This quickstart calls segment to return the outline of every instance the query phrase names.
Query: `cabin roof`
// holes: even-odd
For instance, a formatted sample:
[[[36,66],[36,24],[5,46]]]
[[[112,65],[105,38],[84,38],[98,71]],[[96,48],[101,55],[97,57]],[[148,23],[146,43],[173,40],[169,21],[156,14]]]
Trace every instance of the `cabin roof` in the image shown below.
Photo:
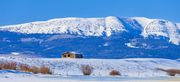
[[[61,55],[68,54],[73,54],[78,55],[82,55],[82,54],[74,52],[65,52]]]

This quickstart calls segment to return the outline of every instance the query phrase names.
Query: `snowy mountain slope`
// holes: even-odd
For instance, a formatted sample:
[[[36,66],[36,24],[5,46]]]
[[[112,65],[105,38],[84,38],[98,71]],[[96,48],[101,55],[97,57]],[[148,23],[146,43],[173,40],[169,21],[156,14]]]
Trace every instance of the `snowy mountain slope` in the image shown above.
[[[112,35],[109,37],[85,37],[73,35],[61,34],[62,35],[56,34],[25,34],[10,32],[5,32],[7,31],[3,32],[0,32],[0,53],[10,55],[8,54],[15,53],[25,55],[28,57],[53,57],[58,58],[62,55],[61,54],[67,51],[73,51],[77,52],[82,53],[85,58],[107,58],[112,59],[117,58],[115,59],[122,58],[136,58],[134,57],[143,58],[165,58],[176,59],[180,58],[179,52],[180,48],[179,46],[169,43],[167,38],[165,38],[157,37],[157,39],[153,37],[147,38],[142,38],[142,36],[136,36],[129,34],[131,33],[119,34]],[[127,45],[129,43],[129,44],[134,47],[131,47]]]
[[[162,36],[169,37],[170,40],[169,41],[177,45],[178,45],[180,40],[179,31],[178,27],[176,27],[176,25],[171,22],[163,20],[155,20],[153,21],[147,25],[144,29],[143,34],[144,32],[144,36],[153,35]]]
[[[26,64],[33,66],[47,66],[51,68],[54,74],[67,75],[82,75],[81,69],[81,65],[89,65],[93,67],[93,71],[92,76],[109,76],[109,72],[112,70],[118,70],[123,75],[121,76],[139,77],[150,77],[165,76],[169,76],[164,72],[156,70],[156,68],[173,69],[179,69],[180,67],[180,62],[175,60],[163,59],[142,58],[124,59],[63,59],[39,58],[35,58],[9,57],[0,57],[0,62],[6,61],[4,62],[13,61],[21,63]],[[96,63],[97,62],[99,63]]]
[[[180,44],[179,46],[180,40],[180,32],[179,28],[180,24],[178,23],[172,23],[172,22],[160,19],[151,19],[143,17],[119,18],[120,17],[109,16],[111,17],[99,18],[65,18],[53,19],[46,21],[35,22],[16,25],[2,26],[0,28],[0,54],[10,54],[15,52],[29,56],[36,57],[48,57],[59,58],[61,53],[68,51],[73,51],[77,52],[82,53],[85,58],[106,58],[110,59],[127,58],[163,58],[176,59],[180,58]]]
[[[102,36],[103,34],[107,34],[105,35],[110,36],[111,34],[111,32],[122,31],[124,30],[124,28],[122,24],[120,22],[116,17],[107,17],[105,18],[68,18],[52,19],[47,21],[35,22],[23,24],[17,25],[13,25],[2,27],[0,27],[4,29],[2,30],[6,30],[14,32],[26,33],[30,34],[33,33],[37,33],[54,34],[59,33],[61,34],[66,33],[82,35],[89,36]]]
[[[17,25],[1,26],[0,29],[3,30],[13,32],[17,32],[31,34],[38,34],[36,33],[45,34],[70,34],[86,36],[110,36],[114,33],[125,32],[132,31],[132,29],[140,31],[141,33],[137,35],[143,35],[141,36],[147,37],[152,35],[157,36],[161,36],[169,38],[169,42],[171,42],[174,44],[179,45],[180,41],[180,35],[178,27],[173,23],[169,21],[158,19],[150,19],[143,17],[122,18],[120,18],[112,16],[108,16],[110,17],[100,18],[63,18],[53,19],[46,21],[35,22],[22,24]],[[122,23],[125,22],[126,22],[126,24]],[[126,27],[129,26],[128,28]]]
[[[176,24],[178,28],[179,30],[180,28],[180,23],[176,23]]]

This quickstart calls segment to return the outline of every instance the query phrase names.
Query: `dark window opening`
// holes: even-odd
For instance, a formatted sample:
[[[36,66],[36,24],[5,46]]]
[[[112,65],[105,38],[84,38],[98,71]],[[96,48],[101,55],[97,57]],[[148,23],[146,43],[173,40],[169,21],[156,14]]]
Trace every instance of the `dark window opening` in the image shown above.
[[[70,57],[69,53],[68,56],[69,57]]]

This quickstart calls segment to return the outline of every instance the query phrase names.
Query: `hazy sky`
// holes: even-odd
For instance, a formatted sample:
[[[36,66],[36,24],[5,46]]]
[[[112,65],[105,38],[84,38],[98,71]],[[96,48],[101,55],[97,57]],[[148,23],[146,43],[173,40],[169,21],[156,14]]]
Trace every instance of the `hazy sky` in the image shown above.
[[[54,18],[67,17],[102,17],[109,16],[128,17],[132,17],[136,16],[152,18],[159,18],[169,20],[175,22],[180,22],[180,0],[0,0],[0,26],[3,25],[16,24],[29,22],[36,21],[46,20]]]

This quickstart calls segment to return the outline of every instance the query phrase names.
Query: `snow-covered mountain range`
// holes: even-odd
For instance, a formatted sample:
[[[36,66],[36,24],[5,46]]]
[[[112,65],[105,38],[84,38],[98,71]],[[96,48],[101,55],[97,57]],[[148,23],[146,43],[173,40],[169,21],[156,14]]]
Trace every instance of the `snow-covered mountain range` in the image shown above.
[[[45,54],[46,56],[49,54],[50,57],[55,57],[50,55],[57,55],[57,53],[61,53],[64,51],[74,51],[82,53],[87,54],[87,57],[97,57],[92,55],[97,53],[98,58],[110,55],[114,58],[129,57],[167,57],[175,55],[177,58],[180,57],[178,50],[180,50],[180,23],[173,23],[173,22],[161,19],[151,19],[143,17],[133,17],[129,18],[121,17],[123,18],[112,16],[101,18],[77,18],[73,17],[69,18],[61,18],[53,19],[46,21],[41,21],[22,24],[4,26],[0,26],[1,39],[0,40],[3,45],[0,45],[0,52],[4,54],[4,51],[13,52],[25,52],[36,54]],[[130,56],[130,54],[134,54],[137,56]],[[12,48],[6,51],[5,48]],[[85,46],[88,49],[84,49]],[[17,45],[22,45],[21,47]]]
[[[141,31],[141,33],[140,34],[145,37],[149,36],[150,35],[163,36],[169,38],[169,41],[173,43],[178,45],[180,42],[180,31],[179,33],[180,28],[180,24],[172,23],[172,22],[160,19],[150,19],[142,17],[122,18],[115,17],[113,16],[108,16],[110,17],[100,18],[65,18],[53,19],[46,21],[34,22],[22,24],[5,26],[0,27],[2,29],[0,30],[5,30],[13,32],[17,32],[31,34],[41,33],[42,34],[63,34],[65,33],[74,34],[86,36],[101,36],[105,35],[107,36],[111,36],[113,32],[121,32],[125,31],[127,32],[133,29]],[[127,28],[124,22],[130,26],[131,26],[131,28]]]

